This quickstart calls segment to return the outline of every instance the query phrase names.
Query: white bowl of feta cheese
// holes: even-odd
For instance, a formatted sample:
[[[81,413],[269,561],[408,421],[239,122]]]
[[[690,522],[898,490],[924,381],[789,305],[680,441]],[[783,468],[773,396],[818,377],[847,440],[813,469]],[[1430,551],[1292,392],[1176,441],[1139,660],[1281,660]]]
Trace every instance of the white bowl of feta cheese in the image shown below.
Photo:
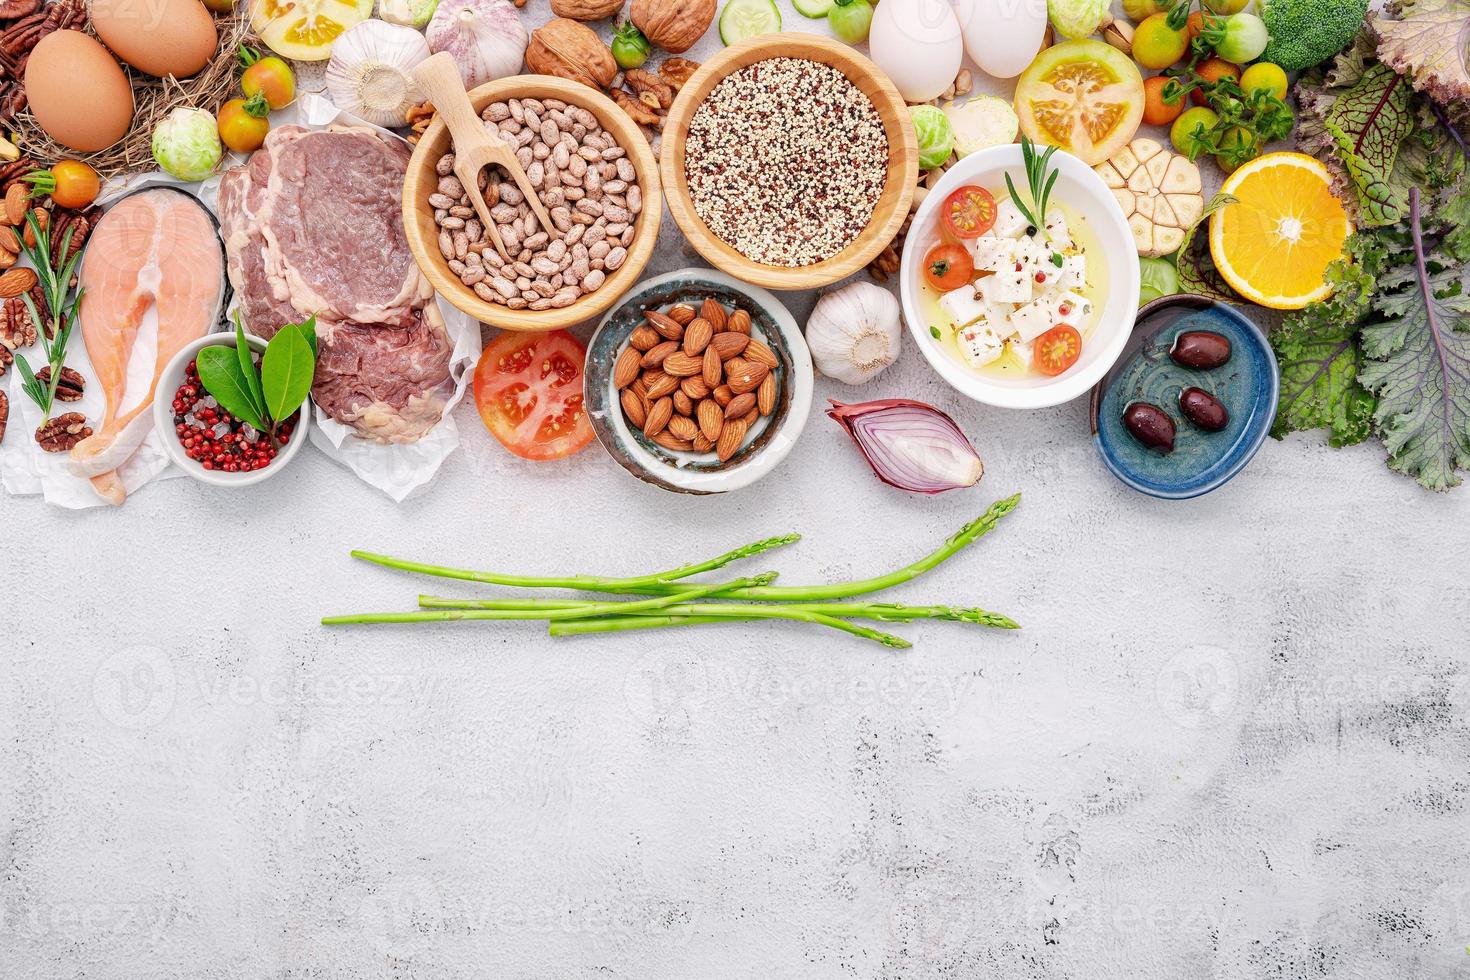
[[[1120,357],[1137,315],[1139,272],[1134,237],[1111,191],[1084,162],[1061,150],[1052,155],[1048,169],[1057,173],[1041,228],[1027,220],[1034,209],[1021,145],[1010,145],[978,151],[959,160],[929,192],[916,213],[904,247],[900,283],[903,312],[911,334],[931,366],[956,389],[979,402],[1005,408],[1030,409],[1055,406],[1088,393]],[[992,196],[994,221],[976,237],[959,238],[943,225],[946,203],[956,192],[972,194],[978,186]],[[974,267],[962,280],[936,287],[925,273],[937,246],[961,245]],[[1005,176],[1009,175],[1021,201],[1012,201]]]

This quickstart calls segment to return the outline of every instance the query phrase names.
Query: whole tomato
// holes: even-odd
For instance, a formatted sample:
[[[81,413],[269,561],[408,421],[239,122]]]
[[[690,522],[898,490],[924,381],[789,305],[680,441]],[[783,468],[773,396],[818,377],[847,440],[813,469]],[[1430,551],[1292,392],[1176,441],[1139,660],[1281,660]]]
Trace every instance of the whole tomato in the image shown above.
[[[282,109],[294,100],[296,92],[294,75],[288,64],[279,57],[271,56],[261,57],[259,51],[242,45],[237,57],[244,68],[240,84],[247,98],[262,97],[271,110]]]
[[[263,101],[252,98],[249,102],[238,98],[227,101],[220,109],[217,119],[219,135],[222,143],[231,150],[240,153],[249,153],[261,147],[271,126],[266,115],[268,111]]]

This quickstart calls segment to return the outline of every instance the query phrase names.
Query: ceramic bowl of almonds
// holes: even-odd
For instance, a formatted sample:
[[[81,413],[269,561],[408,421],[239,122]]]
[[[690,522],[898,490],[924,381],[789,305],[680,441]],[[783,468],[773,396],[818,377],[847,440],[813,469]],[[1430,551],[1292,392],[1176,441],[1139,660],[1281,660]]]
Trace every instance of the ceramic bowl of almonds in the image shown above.
[[[587,86],[552,76],[507,77],[475,88],[468,97],[488,130],[510,144],[554,227],[543,230],[519,186],[501,167],[485,167],[480,176],[481,191],[509,259],[502,257],[454,170],[452,136],[437,116],[414,148],[404,186],[403,211],[407,239],[420,267],[440,295],[463,312],[495,327],[523,331],[547,331],[575,325],[605,312],[636,282],[654,248],[663,208],[656,163],[646,138],[616,103]]]
[[[646,280],[603,319],[589,344],[584,399],[598,441],[623,468],[643,481],[670,491],[697,494],[721,493],[747,486],[775,468],[791,450],[807,422],[813,394],[813,366],[796,320],[771,293],[710,269],[685,269]]]

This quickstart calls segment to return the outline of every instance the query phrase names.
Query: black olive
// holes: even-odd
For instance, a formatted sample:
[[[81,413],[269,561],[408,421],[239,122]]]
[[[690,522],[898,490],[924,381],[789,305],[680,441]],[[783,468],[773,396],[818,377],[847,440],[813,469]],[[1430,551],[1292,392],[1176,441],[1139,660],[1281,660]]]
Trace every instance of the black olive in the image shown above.
[[[1028,225],[1026,231],[1026,235],[1029,237],[1036,235],[1038,230],[1035,226]]]
[[[1188,331],[1178,335],[1170,352],[1171,359],[1182,366],[1197,369],[1212,369],[1220,367],[1230,360],[1232,349],[1229,338],[1217,333],[1208,331]]]
[[[1189,387],[1182,391],[1180,397],[1180,409],[1185,416],[1198,427],[1210,432],[1217,432],[1226,428],[1229,422],[1228,412],[1222,403],[1209,393],[1197,387]]]
[[[1172,419],[1161,409],[1153,404],[1139,402],[1129,405],[1123,416],[1123,424],[1138,442],[1147,448],[1165,454],[1173,452],[1176,428]]]

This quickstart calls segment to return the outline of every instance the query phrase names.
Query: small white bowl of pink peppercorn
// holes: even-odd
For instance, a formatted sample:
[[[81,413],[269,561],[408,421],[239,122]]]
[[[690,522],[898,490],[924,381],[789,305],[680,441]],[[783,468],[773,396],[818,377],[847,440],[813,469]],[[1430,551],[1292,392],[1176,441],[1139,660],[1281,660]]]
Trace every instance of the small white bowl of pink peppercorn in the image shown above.
[[[160,378],[153,406],[154,423],[169,458],[192,478],[208,484],[235,488],[256,485],[283,470],[305,445],[309,423],[309,401],[292,418],[278,426],[274,441],[264,433],[254,433],[246,424],[223,409],[202,385],[197,373],[196,359],[200,351],[209,346],[237,347],[234,331],[210,334],[188,344],[173,357]],[[266,340],[246,334],[257,365],[266,348]]]

